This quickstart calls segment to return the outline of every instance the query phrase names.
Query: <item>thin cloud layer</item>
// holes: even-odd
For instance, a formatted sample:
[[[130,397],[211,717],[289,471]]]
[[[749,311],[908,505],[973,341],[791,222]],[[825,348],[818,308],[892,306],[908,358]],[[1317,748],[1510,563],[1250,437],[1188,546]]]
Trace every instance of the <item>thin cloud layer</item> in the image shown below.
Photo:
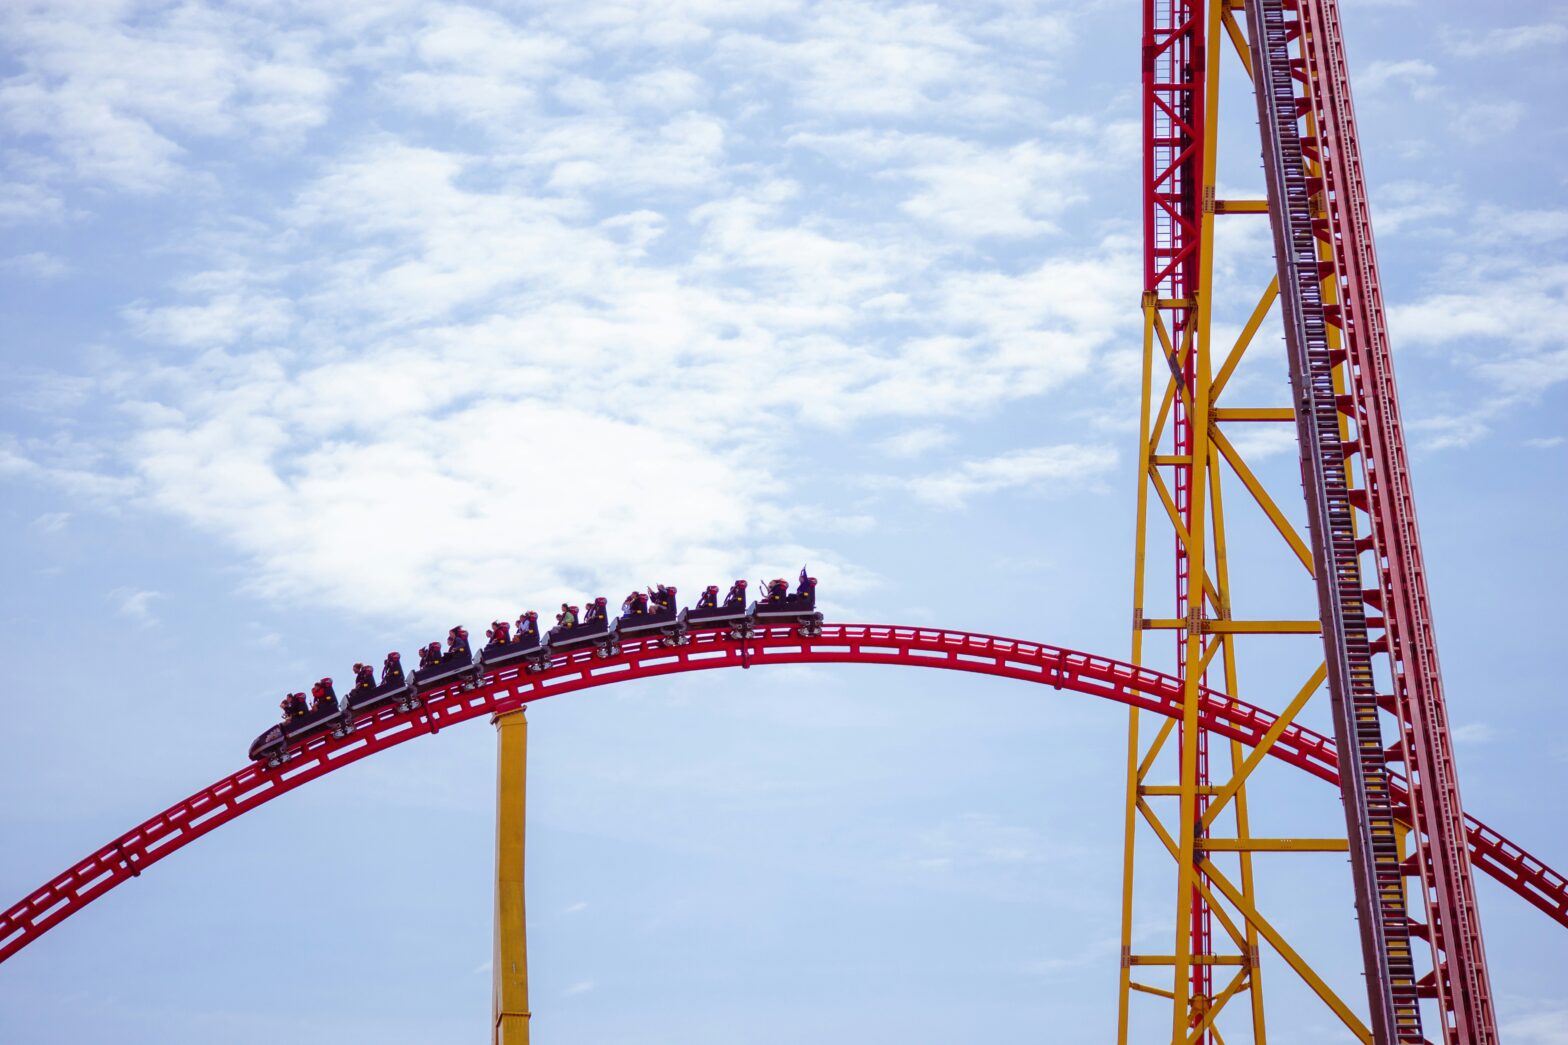
[[[165,288],[120,305],[118,337],[97,368],[95,405],[113,407],[106,442],[72,436],[72,452],[97,445],[94,468],[69,468],[50,444],[16,443],[14,471],[114,480],[139,504],[220,538],[252,562],[250,588],[273,598],[436,617],[532,592],[546,602],[663,569],[689,582],[809,559],[841,575],[848,595],[871,579],[831,546],[833,535],[874,527],[876,504],[844,526],[810,496],[792,443],[872,436],[909,467],[913,496],[954,504],[975,493],[1088,474],[1107,460],[961,463],[942,481],[932,459],[960,452],[964,422],[1075,382],[1131,320],[1136,268],[1132,242],[1113,231],[1042,259],[976,256],[976,239],[1025,243],[1056,234],[1127,140],[1124,127],[1070,119],[1036,129],[1049,55],[1069,38],[1065,16],[999,4],[960,11],[854,3],[754,8],[672,3],[658,20],[641,8],[542,6],[523,14],[457,5],[383,6],[324,18],[293,9],[282,35],[229,11],[197,5],[134,17],[107,7],[83,12],[101,40],[32,10],[25,29],[25,75],[11,82],[13,130],[40,136],[63,161],[50,191],[92,184],[147,195],[205,179],[214,188]],[[226,153],[247,154],[259,134],[275,154],[297,153],[287,179],[253,204]],[[113,71],[143,44],[169,59],[120,95],[108,87]],[[104,111],[106,124],[16,115],[40,91],[56,106]],[[1034,57],[996,47],[1019,36],[1053,42]],[[844,192],[812,169],[827,163],[866,188]],[[939,134],[925,128],[935,104],[955,122]],[[434,578],[417,593],[398,577]],[[900,500],[898,483],[874,496]]]

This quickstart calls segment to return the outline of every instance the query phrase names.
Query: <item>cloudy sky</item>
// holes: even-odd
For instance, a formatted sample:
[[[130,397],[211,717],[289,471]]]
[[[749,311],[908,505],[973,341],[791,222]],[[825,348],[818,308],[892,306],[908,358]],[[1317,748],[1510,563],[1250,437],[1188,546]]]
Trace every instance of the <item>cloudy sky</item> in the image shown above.
[[[812,565],[831,619],[945,625],[1126,656],[1136,427],[1138,6],[1132,3],[621,0],[523,3],[15,0],[0,7],[0,471],[5,651],[14,676],[0,746],[0,890],[9,902],[122,829],[235,767],[285,691],[467,623],[666,580],[685,590]],[[1082,698],[963,678],[845,668],[680,679],[572,696],[531,712],[530,946],[541,1042],[1104,1041],[1114,1013],[1124,713]],[[1565,7],[1346,0],[1346,28],[1468,806],[1560,868],[1568,819],[1539,800],[1568,783],[1568,740],[1534,719],[1557,712],[1568,407]],[[494,739],[476,724],[387,754],[271,805],[163,864],[8,963],[0,980],[0,1038],[22,1042],[432,1042],[482,1039],[488,1014]],[[1480,883],[1494,983],[1511,1042],[1568,1043],[1567,936],[1510,894]],[[1270,857],[1260,873],[1265,906],[1352,1000],[1361,990],[1343,859]],[[1342,823],[1334,790],[1282,770],[1259,776],[1258,830],[1311,836]],[[1272,265],[1261,221],[1224,218],[1219,331],[1240,327]],[[1305,613],[1311,591],[1237,509],[1238,600]],[[1222,124],[1222,196],[1262,191],[1251,97],[1230,90]],[[1330,1016],[1275,963],[1264,970],[1276,1042],[1324,1040]],[[1277,431],[1238,431],[1237,444],[1299,518],[1292,444]],[[1293,646],[1244,663],[1244,696],[1278,708],[1311,650]],[[1275,327],[1226,393],[1240,406],[1285,402]],[[1153,860],[1139,883],[1140,948],[1167,941],[1169,879]]]

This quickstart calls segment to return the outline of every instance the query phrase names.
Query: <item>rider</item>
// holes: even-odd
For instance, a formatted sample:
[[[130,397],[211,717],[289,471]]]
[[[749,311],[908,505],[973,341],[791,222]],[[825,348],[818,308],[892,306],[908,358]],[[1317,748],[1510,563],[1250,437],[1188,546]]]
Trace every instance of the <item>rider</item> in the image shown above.
[[[538,640],[537,612],[527,611],[518,618],[516,625],[516,638],[519,643],[532,643]]]
[[[562,602],[560,611],[556,617],[557,628],[572,628],[578,626],[579,620],[579,607]]]
[[[643,592],[633,591],[623,602],[621,609],[622,617],[643,615],[647,612],[648,598]]]
[[[783,578],[777,578],[770,582],[763,582],[768,601],[781,601],[787,597],[789,586],[787,581]]]
[[[596,598],[589,605],[584,623],[598,623],[607,619],[607,599],[601,596]]]
[[[404,677],[399,652],[389,652],[384,661],[381,678],[382,685],[391,681],[402,682]]]
[[[725,598],[725,605],[745,605],[747,582],[741,579],[736,579]]]
[[[711,585],[706,587],[700,595],[694,608],[698,610],[718,609],[718,586]]]
[[[450,657],[471,655],[466,629],[459,625],[450,629],[447,642],[447,656]]]
[[[662,584],[658,584],[656,590],[650,593],[652,602],[659,613],[667,613],[673,607],[676,589]]]
[[[420,649],[420,670],[440,663],[441,657],[441,648],[439,642],[433,642]]]
[[[510,625],[504,621],[493,621],[491,628],[487,630],[486,635],[491,645],[507,645],[510,641]]]
[[[374,670],[370,665],[356,663],[353,668],[355,677],[354,690],[368,690],[374,688],[376,684]]]
[[[799,583],[795,594],[798,596],[814,595],[814,591],[817,583],[816,578],[808,576],[807,568],[804,565],[799,576]]]
[[[307,714],[308,708],[304,692],[287,694],[280,704],[284,720],[302,717]]]
[[[312,686],[312,711],[332,710],[337,708],[337,700],[331,678],[323,678]]]

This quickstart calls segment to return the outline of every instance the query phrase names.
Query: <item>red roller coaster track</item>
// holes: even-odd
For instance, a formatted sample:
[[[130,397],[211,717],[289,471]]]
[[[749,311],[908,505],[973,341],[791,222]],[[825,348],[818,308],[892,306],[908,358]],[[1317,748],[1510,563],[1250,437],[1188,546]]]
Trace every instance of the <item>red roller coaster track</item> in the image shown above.
[[[0,915],[0,963],[116,886],[225,823],[308,782],[379,751],[465,720],[504,713],[547,696],[642,678],[751,664],[850,663],[943,668],[1027,681],[1107,699],[1179,719],[1183,710],[1183,683],[1175,677],[1124,663],[1047,645],[946,630],[845,624],[825,626],[821,637],[801,638],[789,627],[763,627],[744,647],[715,632],[697,633],[687,647],[664,648],[657,639],[628,641],[618,657],[599,661],[587,650],[560,657],[549,671],[532,676],[513,666],[484,675],[477,688],[444,687],[425,693],[423,706],[405,713],[386,708],[357,720],[354,731],[340,740],[323,734],[307,742],[291,759],[273,770],[254,763],[212,784],[125,833],[42,886]],[[1200,717],[1202,728],[1254,747],[1268,745],[1267,753],[1330,783],[1338,783],[1338,759],[1333,740],[1291,723],[1280,726],[1276,715],[1217,692],[1203,690]],[[1465,838],[1472,863],[1568,928],[1568,880],[1476,819],[1465,816]],[[1390,774],[1398,816],[1408,822],[1408,792],[1404,780]]]

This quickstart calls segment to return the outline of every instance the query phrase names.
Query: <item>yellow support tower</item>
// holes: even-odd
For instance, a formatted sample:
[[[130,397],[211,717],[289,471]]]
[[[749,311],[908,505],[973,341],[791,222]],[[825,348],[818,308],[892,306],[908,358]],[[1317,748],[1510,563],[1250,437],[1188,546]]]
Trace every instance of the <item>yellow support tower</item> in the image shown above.
[[[1267,1045],[1260,957],[1267,946],[1345,1025],[1343,1040],[1370,1041],[1368,1029],[1268,919],[1255,889],[1255,855],[1343,852],[1344,839],[1253,837],[1246,782],[1266,753],[1325,681],[1319,664],[1291,698],[1285,689],[1260,702],[1280,715],[1257,747],[1206,742],[1198,729],[1202,688],[1241,698],[1238,652],[1265,648],[1261,636],[1301,636],[1320,645],[1310,546],[1239,450],[1232,425],[1295,425],[1291,406],[1238,403],[1226,392],[1239,365],[1276,306],[1278,279],[1262,290],[1232,286],[1215,265],[1215,222],[1270,222],[1274,201],[1218,199],[1221,67],[1235,57],[1238,86],[1251,91],[1252,63],[1241,16],[1250,0],[1145,0],[1144,76],[1149,257],[1142,307],[1142,355],[1131,649],[1133,663],[1170,670],[1183,680],[1183,714],[1150,730],[1147,713],[1130,710],[1125,774],[1120,953],[1116,1042],[1171,1040],[1172,1045],[1220,1045],[1227,1040]],[[1278,536],[1277,551],[1302,566],[1299,611],[1291,620],[1247,611],[1233,602],[1229,508],[1250,501],[1244,532]],[[1135,865],[1168,877],[1165,896],[1139,932],[1134,904]],[[1237,306],[1252,306],[1237,335],[1219,340],[1220,320],[1241,315]],[[1176,568],[1150,567],[1149,556],[1174,549]],[[1146,846],[1156,855],[1153,869],[1134,858]],[[1251,153],[1254,139],[1243,135],[1239,144]]]
[[[496,891],[495,896],[493,978],[493,1045],[527,1045],[529,1038],[529,1012],[524,884],[526,809],[527,723],[523,709],[494,718],[498,738],[497,783]]]

